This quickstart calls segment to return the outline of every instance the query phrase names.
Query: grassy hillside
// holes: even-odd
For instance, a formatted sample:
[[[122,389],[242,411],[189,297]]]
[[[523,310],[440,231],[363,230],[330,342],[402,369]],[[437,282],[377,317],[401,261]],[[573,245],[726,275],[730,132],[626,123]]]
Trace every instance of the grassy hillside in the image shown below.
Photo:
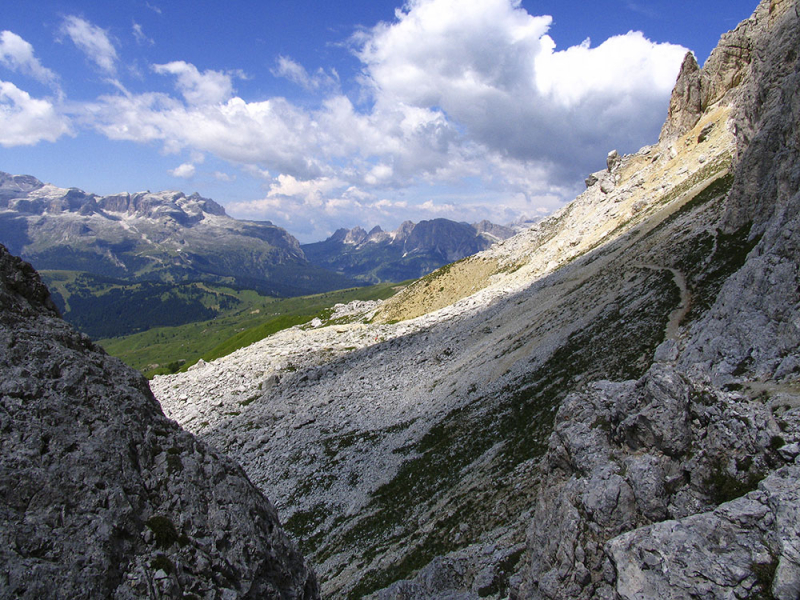
[[[148,377],[185,369],[201,359],[210,360],[223,356],[288,327],[309,321],[336,304],[359,300],[385,299],[393,295],[401,286],[387,283],[363,288],[355,288],[295,298],[279,299],[263,296],[251,291],[224,290],[236,299],[236,306],[214,318],[177,326],[156,328],[131,335],[98,340],[106,351],[145,373]],[[223,290],[213,290],[220,294]]]
[[[128,335],[156,327],[181,325],[192,322],[208,320],[246,305],[254,294],[223,286],[198,282],[174,283],[151,281],[129,282],[82,272],[70,271],[43,271],[42,276],[51,291],[54,300],[65,319],[78,329],[95,339]]]

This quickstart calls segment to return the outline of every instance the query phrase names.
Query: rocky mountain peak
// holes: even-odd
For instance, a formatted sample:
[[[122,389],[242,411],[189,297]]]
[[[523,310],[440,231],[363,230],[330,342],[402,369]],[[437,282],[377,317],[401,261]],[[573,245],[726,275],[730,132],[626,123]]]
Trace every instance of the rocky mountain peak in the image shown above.
[[[400,240],[405,240],[411,233],[415,229],[415,225],[411,220],[407,220],[402,222],[398,228],[394,232],[395,239]]]
[[[367,232],[360,226],[357,226],[349,230],[344,239],[344,243],[354,245],[359,245],[363,243],[367,240],[368,236]]]
[[[379,226],[374,227],[367,233],[362,227],[356,227],[351,230],[340,229],[325,241],[304,245],[303,250],[310,261],[316,265],[375,283],[383,281],[401,281],[420,277],[443,265],[469,256],[513,235],[514,231],[509,228],[493,224],[487,220],[475,225],[460,223],[446,219],[432,219],[415,223],[406,220],[394,231],[386,232]]]
[[[13,175],[4,172],[0,172],[0,208],[7,206],[9,200],[27,194],[44,186],[43,183],[34,177],[27,175]]]
[[[351,279],[324,271],[308,263],[297,240],[287,232],[269,222],[241,221],[229,217],[220,204],[197,193],[188,196],[179,191],[124,193],[100,196],[74,188],[67,189],[40,182],[32,177],[0,174],[0,243],[43,270],[81,270],[97,275],[122,279],[234,281],[273,295],[299,295],[347,287],[354,283]]]
[[[673,141],[694,127],[701,117],[710,107],[719,102],[729,103],[742,83],[750,72],[756,40],[770,34],[771,29],[783,14],[792,8],[793,0],[762,0],[751,17],[741,23],[733,30],[722,35],[717,46],[712,52],[702,69],[691,52],[685,56],[670,102],[667,118],[659,138],[662,143]]]

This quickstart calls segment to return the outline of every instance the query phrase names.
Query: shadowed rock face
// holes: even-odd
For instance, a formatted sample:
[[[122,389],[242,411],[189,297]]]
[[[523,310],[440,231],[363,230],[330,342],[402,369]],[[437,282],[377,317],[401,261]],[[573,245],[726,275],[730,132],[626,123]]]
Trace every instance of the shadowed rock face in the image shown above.
[[[273,505],[251,484],[238,465],[205,445],[164,417],[143,376],[110,357],[60,319],[46,289],[31,266],[12,256],[0,245],[0,502],[0,597],[53,598],[231,597],[318,598],[316,577],[283,532]]]

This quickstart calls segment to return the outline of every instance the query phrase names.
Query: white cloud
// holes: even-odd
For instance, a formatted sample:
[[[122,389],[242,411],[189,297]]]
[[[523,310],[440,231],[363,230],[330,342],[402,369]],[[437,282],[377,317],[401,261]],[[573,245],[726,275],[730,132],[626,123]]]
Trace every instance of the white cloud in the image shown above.
[[[270,187],[267,197],[271,198],[276,197],[291,197],[300,198],[313,205],[317,205],[324,194],[343,186],[344,182],[334,178],[324,177],[316,179],[301,181],[290,175],[282,175],[278,176],[276,181]]]
[[[177,79],[176,86],[188,103],[193,105],[210,104],[220,104],[230,99],[233,93],[232,77],[228,74],[211,70],[207,70],[201,73],[194,65],[181,61],[175,61],[165,64],[153,65],[153,71],[159,74],[168,74],[175,75]]]
[[[259,102],[248,103],[236,96],[223,104],[188,105],[165,94],[150,94],[102,96],[96,104],[85,107],[84,113],[94,124],[96,128],[110,138],[140,142],[163,141],[166,149],[176,151],[186,147],[203,152],[208,152],[231,162],[246,164],[264,164],[279,172],[292,173],[296,176],[306,178],[318,176],[320,169],[313,159],[316,134],[309,115],[280,98]]]
[[[463,130],[468,139],[516,160],[550,163],[555,177],[576,179],[579,169],[587,168],[587,159],[617,146],[630,151],[651,140],[663,121],[669,96],[686,49],[675,45],[651,43],[638,32],[616,37],[592,49],[586,44],[558,52],[548,33],[550,17],[533,17],[511,0],[413,0],[397,13],[397,22],[377,25],[363,42],[358,55],[366,66],[367,80],[378,106],[404,104],[425,109],[436,107]]]
[[[685,48],[652,42],[636,31],[614,37],[593,48],[590,42],[559,51],[549,33],[551,17],[529,15],[517,0],[409,0],[392,23],[383,23],[358,35],[356,55],[363,62],[359,104],[340,92],[335,72],[310,72],[289,57],[279,57],[273,73],[326,96],[311,109],[278,97],[249,101],[236,95],[232,84],[237,72],[202,70],[182,60],[153,66],[153,72],[174,77],[177,94],[119,92],[85,107],[84,117],[109,138],[162,143],[166,152],[205,152],[268,178],[272,184],[265,198],[237,205],[239,213],[308,221],[306,226],[323,231],[332,215],[366,216],[446,214],[461,220],[457,211],[483,218],[536,213],[538,208],[556,209],[558,201],[572,198],[586,173],[601,166],[610,148],[626,152],[656,140]],[[468,178],[474,183],[467,194],[447,200],[440,193],[401,199],[399,189],[422,195],[426,186],[452,186]],[[486,195],[475,190],[477,180],[487,189]]]
[[[196,169],[195,165],[188,163],[184,163],[176,168],[169,171],[169,173],[175,177],[188,179],[193,177],[195,175]]]
[[[8,30],[0,32],[0,64],[16,72],[20,72],[37,80],[58,89],[58,77],[53,71],[43,66],[35,56],[32,45],[16,34]]]
[[[104,73],[111,76],[116,75],[117,52],[107,32],[99,27],[79,17],[73,15],[65,18],[61,26],[61,33],[69,37],[78,48]]]
[[[10,82],[0,81],[0,145],[7,147],[30,145],[34,145],[41,141],[47,141],[54,142],[63,135],[71,135],[72,131],[69,120],[57,112],[53,104],[46,100],[32,98],[28,93],[18,88]]]
[[[224,182],[231,182],[236,180],[236,177],[221,171],[215,171],[211,174],[216,180]]]
[[[277,77],[283,77],[299,85],[305,89],[311,91],[322,89],[332,89],[336,87],[339,81],[338,74],[335,69],[331,69],[331,74],[326,73],[321,67],[311,76],[304,67],[290,58],[283,56],[279,56],[277,60],[277,64],[275,68],[272,72]]]
[[[139,23],[133,22],[132,26],[132,30],[134,37],[136,41],[139,45],[149,45],[151,46],[155,44],[155,41],[144,33],[142,26]]]

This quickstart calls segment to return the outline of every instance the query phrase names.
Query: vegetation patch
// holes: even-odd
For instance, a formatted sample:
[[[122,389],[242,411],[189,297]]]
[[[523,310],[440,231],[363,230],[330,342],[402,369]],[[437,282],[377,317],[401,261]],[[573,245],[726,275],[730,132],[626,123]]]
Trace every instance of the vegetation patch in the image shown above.
[[[704,484],[711,500],[718,505],[736,499],[757,488],[759,482],[764,478],[766,474],[756,471],[743,473],[737,476],[728,472],[724,460],[720,459],[713,466],[710,474],[705,481]]]
[[[728,234],[717,229],[714,241],[706,260],[691,264],[686,264],[687,272],[687,280],[692,296],[692,305],[688,315],[689,320],[696,319],[708,310],[713,304],[724,282],[741,268],[744,264],[748,255],[760,240],[760,235],[750,239],[751,222]]]
[[[241,344],[249,340],[256,340],[288,326],[306,321],[338,303],[346,303],[356,300],[375,300],[388,298],[397,292],[395,284],[384,284],[363,288],[355,288],[303,297],[280,299],[264,296],[252,290],[235,290],[228,288],[217,288],[208,284],[201,284],[206,288],[233,294],[240,302],[234,307],[211,320],[190,323],[180,326],[155,328],[132,335],[100,340],[100,344],[108,353],[121,359],[131,366],[140,370],[148,377],[185,370],[207,354],[206,360],[239,348]]]
[[[324,503],[318,503],[308,510],[295,512],[284,524],[285,530],[291,533],[297,541],[300,548],[301,552],[305,553],[318,544],[323,531],[315,531],[325,520],[331,512]]]
[[[168,575],[172,574],[175,570],[174,564],[172,562],[167,556],[163,555],[158,555],[151,561],[150,566],[154,571],[161,570],[165,572]]]
[[[179,541],[179,536],[175,527],[171,520],[164,516],[157,515],[152,517],[146,522],[146,526],[153,532],[157,546],[164,549]]]

